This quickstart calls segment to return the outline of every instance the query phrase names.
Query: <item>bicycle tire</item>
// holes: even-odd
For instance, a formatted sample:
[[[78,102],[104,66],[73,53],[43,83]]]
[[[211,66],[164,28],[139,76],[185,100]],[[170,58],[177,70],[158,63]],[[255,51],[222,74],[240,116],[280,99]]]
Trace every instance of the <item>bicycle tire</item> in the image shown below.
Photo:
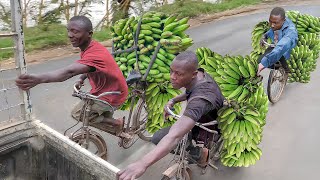
[[[89,136],[89,143],[92,142],[97,148],[97,152],[93,152],[87,149],[87,150],[105,160],[107,160],[107,146],[105,142],[101,136],[97,133],[92,131],[90,131]],[[77,132],[77,133],[71,136],[70,139],[75,142],[81,146],[83,141],[82,134],[82,132]],[[87,134],[85,131],[85,136],[86,138]]]
[[[281,95],[284,89],[286,82],[285,78],[284,80],[285,70],[281,67],[277,70],[272,69],[269,74],[267,89],[267,93],[269,101],[274,104],[275,103],[278,101],[279,101]],[[274,93],[272,91],[273,88],[277,88],[277,90],[274,95]],[[276,82],[277,80],[280,82],[277,84],[275,84],[275,80]],[[278,73],[280,73],[280,77],[278,77],[277,77]],[[279,78],[280,78],[280,80],[278,79]]]
[[[138,128],[141,128],[141,131],[139,132],[138,133],[139,138],[145,141],[151,141],[152,135],[145,133],[149,133],[146,130],[146,125],[148,118],[148,113],[144,99],[140,98],[138,101],[138,102],[135,109],[134,110],[133,117],[133,121],[135,121],[138,126]],[[141,119],[142,113],[147,113],[146,116]]]

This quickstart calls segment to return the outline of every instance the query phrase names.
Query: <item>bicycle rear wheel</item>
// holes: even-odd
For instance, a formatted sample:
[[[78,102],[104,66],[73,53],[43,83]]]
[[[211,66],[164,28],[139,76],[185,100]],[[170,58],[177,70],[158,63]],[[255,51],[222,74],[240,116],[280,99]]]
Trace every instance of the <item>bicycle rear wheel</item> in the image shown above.
[[[134,110],[133,117],[133,121],[135,121],[137,125],[137,129],[138,128],[141,130],[138,132],[138,136],[143,140],[147,141],[151,141],[152,136],[153,135],[148,132],[147,133],[146,126],[148,118],[147,104],[146,103],[144,100],[145,99],[140,98],[138,101],[138,102],[135,109]]]
[[[282,93],[284,89],[287,79],[286,77],[285,79],[285,71],[281,66],[278,70],[272,69],[270,72],[268,82],[267,90],[268,98],[271,103],[275,103],[279,100]]]
[[[89,135],[88,142],[87,142],[88,144],[86,148],[87,150],[105,160],[107,160],[107,146],[105,142],[101,136],[95,132],[90,132]],[[87,132],[84,132],[84,136],[82,136],[82,132],[77,132],[70,137],[71,140],[75,142],[81,146],[85,148],[84,145],[86,142]]]

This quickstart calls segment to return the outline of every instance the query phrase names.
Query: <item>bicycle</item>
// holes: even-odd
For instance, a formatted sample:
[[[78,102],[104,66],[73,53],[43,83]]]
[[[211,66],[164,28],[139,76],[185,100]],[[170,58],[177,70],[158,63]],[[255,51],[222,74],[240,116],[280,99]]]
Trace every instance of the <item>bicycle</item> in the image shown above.
[[[281,61],[279,61],[275,63],[269,74],[268,82],[267,87],[267,93],[269,101],[274,104],[275,103],[279,100],[282,93],[286,84],[287,80],[285,69],[282,66],[280,62]],[[264,43],[267,47],[271,47],[274,48],[275,46],[275,44],[270,44],[263,40],[263,45]]]
[[[147,87],[146,79],[155,61],[161,46],[159,41],[146,71],[143,76],[140,73],[139,66],[135,69],[130,72],[126,80],[129,87],[133,87],[127,99],[130,99],[130,106],[129,115],[124,126],[123,131],[118,135],[119,139],[118,145],[126,149],[132,146],[137,140],[136,135],[141,139],[146,141],[150,141],[152,137],[146,130],[146,125],[148,118],[148,112],[146,102],[145,91]],[[105,142],[101,135],[87,127],[89,126],[88,117],[82,117],[83,126],[79,129],[73,132],[69,138],[74,141],[88,149],[89,140],[97,147],[97,151],[93,152],[104,159],[107,159],[106,155],[107,147]],[[112,44],[112,53],[113,57],[118,54],[135,52],[136,56],[136,64],[139,65],[138,50],[138,37],[142,21],[140,19],[136,33],[132,33],[134,40],[134,46],[131,48],[123,50],[121,49],[116,50],[113,41]],[[102,96],[94,96],[89,93],[83,92],[74,87],[75,95],[86,101],[90,99],[95,100]],[[90,107],[84,106],[83,109],[84,112],[90,112]],[[101,127],[95,126],[92,123],[91,125],[101,130]],[[75,125],[66,130],[64,134],[71,128],[75,126]],[[135,106],[136,98],[138,101]]]
[[[162,173],[162,180],[171,180],[175,179],[184,180],[191,180],[191,170],[189,166],[190,163],[194,163],[196,162],[190,155],[187,150],[187,144],[191,143],[188,136],[191,132],[187,133],[189,134],[184,135],[183,139],[179,143],[176,148],[174,152],[175,152],[173,160],[168,164],[174,163]],[[215,120],[205,123],[200,123],[196,122],[196,126],[200,127],[208,132],[213,134],[214,136],[212,141],[208,143],[207,147],[209,150],[209,156],[208,161],[206,165],[201,167],[202,169],[202,174],[205,174],[207,169],[208,165],[213,168],[218,169],[213,163],[219,159],[222,151],[223,145],[223,139],[221,135],[218,131],[209,129],[205,126],[211,126],[219,123]],[[167,110],[172,117],[178,120],[181,116],[174,114],[168,107]]]
[[[119,146],[126,149],[132,146],[137,140],[136,135],[143,140],[150,141],[152,136],[145,129],[147,121],[148,113],[146,104],[145,99],[145,83],[140,81],[140,76],[132,75],[127,78],[128,85],[135,85],[128,97],[131,101],[129,115],[127,119],[122,132],[118,135],[116,135],[119,139]],[[100,96],[95,96],[87,92],[82,91],[74,86],[74,91],[73,96],[77,97],[84,101],[85,104],[82,109],[79,121],[74,125],[66,130],[64,133],[65,136],[68,130],[75,126],[82,120],[82,126],[70,135],[69,138],[80,145],[103,159],[107,160],[107,146],[105,141],[103,137],[98,133],[90,128],[88,126],[92,126],[103,131],[107,131],[97,124],[89,123],[89,115],[91,108],[95,100],[111,107],[114,112],[114,110],[108,102],[98,99],[102,97],[108,95],[116,94],[120,94],[120,92],[105,92],[99,95]],[[138,98],[139,99],[136,105],[134,100]]]

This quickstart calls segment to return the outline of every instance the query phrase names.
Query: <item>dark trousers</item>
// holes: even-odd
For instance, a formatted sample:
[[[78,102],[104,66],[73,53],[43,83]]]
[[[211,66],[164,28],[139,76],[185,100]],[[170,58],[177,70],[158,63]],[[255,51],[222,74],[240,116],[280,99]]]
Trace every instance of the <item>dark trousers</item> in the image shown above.
[[[282,56],[278,62],[280,62],[281,65],[284,69],[286,73],[289,73],[290,72],[290,68],[289,70],[288,65],[284,56]],[[258,59],[258,63],[260,63],[263,57],[269,53],[275,48],[272,47],[268,47],[265,52],[265,53],[261,55]],[[267,68],[273,69],[277,69],[279,68],[279,64],[278,66],[277,63],[274,64]]]
[[[190,152],[189,153],[189,157],[192,158],[188,160],[191,161],[188,163],[193,163],[199,160],[200,160],[202,152],[202,148],[198,146],[194,146],[192,143],[192,136],[190,132],[188,135],[188,138],[186,146],[186,151]],[[167,135],[171,127],[167,127],[159,130],[154,134],[151,140],[151,142],[155,144],[156,145],[160,142],[163,137]],[[176,154],[180,154],[180,147],[177,149],[176,149],[176,147],[169,153]],[[176,150],[178,151],[176,153]]]

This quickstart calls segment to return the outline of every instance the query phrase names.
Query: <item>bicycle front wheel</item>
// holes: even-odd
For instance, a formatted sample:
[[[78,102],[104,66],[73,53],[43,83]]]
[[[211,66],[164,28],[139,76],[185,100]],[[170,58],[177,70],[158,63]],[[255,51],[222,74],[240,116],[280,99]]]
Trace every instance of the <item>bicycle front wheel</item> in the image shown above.
[[[145,99],[140,98],[138,101],[138,102],[135,109],[134,110],[133,117],[133,121],[135,121],[137,125],[139,130],[138,135],[141,139],[147,141],[151,141],[152,135],[146,130],[146,126],[148,118],[147,104],[146,103],[144,100]]]
[[[90,131],[89,135],[86,133],[88,132],[83,132],[84,134],[83,136],[82,132],[77,132],[70,137],[70,139],[86,149],[92,153],[96,155],[105,160],[107,160],[107,147],[105,142],[102,137],[98,137],[100,136],[95,133],[91,133]],[[86,136],[89,136],[87,142],[87,140]]]
[[[277,70],[274,69],[270,71],[268,82],[267,90],[268,98],[271,103],[275,103],[279,100],[282,93],[284,89],[286,82],[285,71],[282,67]]]

